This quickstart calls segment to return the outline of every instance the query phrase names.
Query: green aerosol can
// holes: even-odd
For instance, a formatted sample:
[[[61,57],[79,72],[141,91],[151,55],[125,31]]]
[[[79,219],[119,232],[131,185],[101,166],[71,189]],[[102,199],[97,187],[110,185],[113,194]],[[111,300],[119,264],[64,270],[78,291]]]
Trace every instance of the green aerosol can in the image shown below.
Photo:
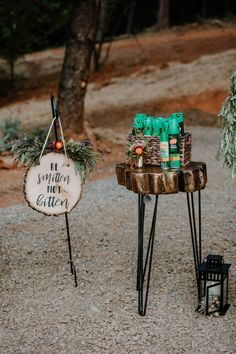
[[[176,119],[178,121],[179,125],[179,132],[181,136],[184,136],[184,116],[182,112],[177,112],[179,113],[172,113],[171,118],[172,119]]]
[[[143,120],[144,130],[143,132],[144,136],[150,137],[152,136],[153,124],[153,117],[147,116],[145,116]]]
[[[160,118],[158,119],[162,119],[162,124],[160,138],[160,148],[161,164],[161,168],[164,169],[168,169],[169,167],[169,150],[168,131],[168,120],[167,120],[164,118]]]
[[[153,121],[153,125],[152,136],[156,136],[154,137],[160,136],[161,132],[162,124],[162,118],[160,117],[156,118],[154,118]]]
[[[176,169],[180,168],[180,141],[179,124],[177,118],[171,118],[169,121],[168,135],[169,141],[169,164],[170,168],[174,168]]]

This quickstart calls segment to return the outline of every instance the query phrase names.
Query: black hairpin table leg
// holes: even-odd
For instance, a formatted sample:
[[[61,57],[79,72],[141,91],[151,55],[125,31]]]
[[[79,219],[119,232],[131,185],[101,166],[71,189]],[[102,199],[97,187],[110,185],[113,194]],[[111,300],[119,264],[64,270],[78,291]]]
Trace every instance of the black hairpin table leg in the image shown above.
[[[146,313],[147,305],[149,290],[151,271],[152,265],[153,251],[155,232],[157,211],[158,199],[158,195],[156,195],[155,203],[153,213],[152,222],[149,239],[145,260],[145,263],[143,263],[144,257],[144,251],[143,247],[144,233],[145,208],[144,196],[143,194],[139,194],[138,199],[138,243],[137,278],[138,303],[138,313],[143,317]],[[146,291],[144,295],[144,283],[146,283]],[[148,268],[146,279],[145,277],[147,268]]]
[[[199,189],[198,192],[198,231],[197,229],[195,213],[194,200],[194,196],[192,192],[190,193],[186,193],[187,197],[187,201],[189,218],[190,227],[192,243],[194,262],[195,268],[196,278],[198,293],[198,300],[200,300],[200,282],[198,269],[201,262],[202,255],[201,254],[201,193]]]

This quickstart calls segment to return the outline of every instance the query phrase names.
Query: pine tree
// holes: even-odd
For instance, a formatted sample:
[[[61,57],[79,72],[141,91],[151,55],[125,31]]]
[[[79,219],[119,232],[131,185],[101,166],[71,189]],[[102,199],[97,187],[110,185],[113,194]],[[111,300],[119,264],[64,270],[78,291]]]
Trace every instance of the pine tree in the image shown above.
[[[221,143],[220,141],[219,157],[223,160],[224,165],[231,169],[233,177],[236,172],[236,70],[234,70],[231,77],[231,89],[230,87],[229,95],[226,99],[222,107],[220,114],[218,115],[222,117]]]
[[[18,58],[25,53],[30,51],[31,47],[32,39],[32,34],[31,32],[34,15],[34,9],[30,5],[30,0],[23,1],[18,1],[12,0],[6,1],[0,0],[0,20],[1,24],[0,29],[0,55],[5,58],[9,66],[10,71],[10,75],[12,86],[14,82],[15,70],[15,63]]]

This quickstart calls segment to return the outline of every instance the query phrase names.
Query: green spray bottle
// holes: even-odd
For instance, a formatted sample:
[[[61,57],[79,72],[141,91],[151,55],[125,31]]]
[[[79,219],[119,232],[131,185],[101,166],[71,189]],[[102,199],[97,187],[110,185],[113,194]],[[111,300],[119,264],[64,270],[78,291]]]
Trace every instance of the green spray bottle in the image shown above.
[[[171,118],[177,119],[177,120],[179,124],[179,132],[181,136],[184,136],[184,117],[182,112],[177,112],[179,113],[172,113]]]
[[[154,118],[153,121],[153,127],[152,136],[160,136],[161,132],[162,124],[162,118],[160,117],[156,118]]]
[[[176,169],[180,168],[180,140],[179,125],[177,117],[175,118],[172,117],[169,121],[168,133],[169,137],[169,160],[170,160],[169,164],[170,168],[174,168]]]
[[[147,116],[145,116],[143,121],[144,127],[144,132],[143,130],[144,136],[152,136],[153,126],[153,117]]]
[[[169,167],[169,150],[168,131],[168,120],[167,120],[164,118],[158,118],[161,119],[162,124],[160,138],[160,148],[161,164],[161,168],[164,169],[168,169]]]
[[[146,115],[142,113],[139,113],[135,116],[132,128],[133,133],[135,136],[137,132],[140,131],[140,132],[143,131],[144,125],[144,119]]]

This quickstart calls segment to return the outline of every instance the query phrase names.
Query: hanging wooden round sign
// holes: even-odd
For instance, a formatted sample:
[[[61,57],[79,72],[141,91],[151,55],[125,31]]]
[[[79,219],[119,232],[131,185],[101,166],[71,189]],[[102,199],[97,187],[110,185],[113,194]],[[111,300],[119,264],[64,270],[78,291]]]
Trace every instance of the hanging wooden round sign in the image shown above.
[[[48,215],[58,215],[69,212],[73,209],[80,199],[82,191],[82,180],[80,174],[76,171],[74,162],[63,154],[54,152],[43,155],[39,165],[29,168],[26,173],[25,178],[24,191],[26,200],[31,208]]]

